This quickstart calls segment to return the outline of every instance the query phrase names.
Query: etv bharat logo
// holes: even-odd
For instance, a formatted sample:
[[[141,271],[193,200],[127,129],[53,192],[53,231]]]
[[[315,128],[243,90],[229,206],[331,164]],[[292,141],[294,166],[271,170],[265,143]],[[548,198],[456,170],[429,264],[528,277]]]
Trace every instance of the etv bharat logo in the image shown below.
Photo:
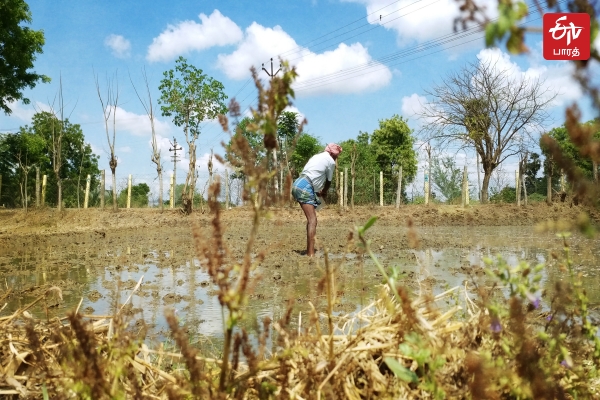
[[[546,60],[588,60],[590,56],[591,41],[590,40],[590,16],[586,13],[546,13],[543,18],[543,55]]]

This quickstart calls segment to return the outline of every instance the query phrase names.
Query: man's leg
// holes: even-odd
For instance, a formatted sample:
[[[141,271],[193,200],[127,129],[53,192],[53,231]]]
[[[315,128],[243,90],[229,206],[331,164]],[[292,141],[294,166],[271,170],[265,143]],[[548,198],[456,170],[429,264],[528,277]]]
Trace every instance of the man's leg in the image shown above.
[[[307,219],[307,255],[313,257],[315,252],[314,248],[315,246],[315,241],[317,222],[315,207],[311,204],[301,203],[302,210],[303,210]]]

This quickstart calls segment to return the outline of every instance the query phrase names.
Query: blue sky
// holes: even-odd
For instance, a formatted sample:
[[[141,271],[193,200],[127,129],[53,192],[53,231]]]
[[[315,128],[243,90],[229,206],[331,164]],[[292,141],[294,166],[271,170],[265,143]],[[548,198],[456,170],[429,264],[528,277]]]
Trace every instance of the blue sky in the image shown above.
[[[409,125],[417,131],[420,123],[414,114],[426,100],[424,93],[449,73],[477,60],[499,60],[511,73],[543,78],[550,89],[560,92],[550,112],[553,117],[547,127],[561,125],[565,107],[582,97],[576,83],[570,78],[571,66],[563,62],[546,62],[541,55],[541,34],[528,34],[526,42],[532,53],[514,58],[499,49],[485,49],[481,32],[458,39],[451,35],[453,17],[458,12],[455,0],[310,0],[246,2],[239,1],[149,2],[117,1],[29,1],[33,19],[32,28],[44,30],[47,44],[35,63],[35,71],[50,76],[53,83],[39,85],[26,93],[33,105],[13,104],[12,116],[0,115],[0,131],[14,131],[29,122],[36,109],[46,109],[58,91],[58,77],[62,74],[65,101],[70,111],[70,121],[81,125],[87,140],[100,157],[100,169],[108,168],[107,145],[101,106],[96,93],[93,71],[99,75],[101,87],[105,87],[105,77],[118,71],[120,100],[117,112],[117,178],[122,181],[131,173],[136,183],[146,182],[155,190],[155,168],[151,161],[150,131],[148,120],[129,80],[129,73],[140,89],[143,82],[141,69],[146,67],[155,103],[159,96],[158,87],[163,71],[174,68],[176,58],[181,55],[198,68],[224,84],[227,96],[238,98],[244,109],[252,104],[255,94],[249,71],[250,66],[269,65],[269,59],[282,55],[298,67],[299,77],[294,108],[308,119],[307,131],[321,138],[324,143],[354,138],[360,131],[373,132],[379,120],[398,114],[409,118]],[[221,141],[229,139],[218,124],[209,121],[204,126],[197,146],[201,182],[206,176],[206,160],[211,148],[222,154]],[[173,136],[185,147],[183,132],[159,113],[157,126],[166,179],[173,168],[168,149]],[[475,171],[474,154],[461,153],[456,156],[462,166],[466,161],[473,180]],[[185,156],[178,166],[178,182],[183,183],[188,160]],[[585,120],[594,116],[586,103],[581,102]],[[532,25],[542,26],[540,16],[532,10]],[[490,16],[494,16],[495,2],[486,0]],[[507,175],[514,172],[514,163],[506,162]],[[391,55],[395,56],[388,62],[377,61]],[[442,36],[452,40],[440,46]]]

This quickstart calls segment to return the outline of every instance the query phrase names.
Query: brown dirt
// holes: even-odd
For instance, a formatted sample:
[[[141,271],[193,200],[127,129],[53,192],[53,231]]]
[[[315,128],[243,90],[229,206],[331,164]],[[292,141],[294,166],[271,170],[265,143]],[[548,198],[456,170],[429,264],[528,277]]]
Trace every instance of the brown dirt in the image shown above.
[[[596,221],[600,221],[600,212],[567,203],[558,203],[549,206],[544,203],[536,203],[520,207],[510,204],[476,205],[464,209],[460,206],[446,205],[413,205],[403,206],[398,210],[390,206],[381,207],[363,206],[341,213],[336,206],[330,206],[318,212],[319,221],[326,224],[335,219],[337,226],[363,222],[372,216],[377,216],[379,220],[378,224],[405,225],[407,218],[411,218],[417,226],[530,226],[542,221],[561,219],[572,220],[577,218],[580,213],[585,211]],[[186,227],[197,221],[206,222],[210,219],[209,214],[195,213],[191,216],[185,216],[177,210],[166,210],[162,213],[155,209],[121,209],[115,213],[109,210],[89,209],[85,210],[69,209],[58,212],[54,209],[32,210],[26,213],[21,210],[0,210],[0,240],[13,238],[17,235],[38,235],[95,231],[100,236],[108,230],[133,228],[137,229]],[[295,222],[304,222],[304,216],[299,207],[286,207],[273,210],[272,221]],[[222,213],[223,222],[227,225],[250,220],[251,210],[245,207],[238,207]]]
[[[0,210],[0,278],[3,288],[11,286],[14,293],[4,314],[23,305],[52,285],[62,288],[65,300],[48,299],[47,308],[58,315],[74,308],[83,296],[82,311],[106,312],[106,305],[129,293],[141,275],[146,273],[146,279],[137,294],[136,304],[148,309],[162,309],[168,306],[184,310],[198,306],[196,312],[206,318],[211,305],[217,304],[213,285],[192,266],[196,255],[191,233],[194,225],[207,237],[211,234],[210,215],[198,213],[188,216],[172,210],[132,209],[115,212],[95,209],[58,211],[48,209],[25,212],[18,210]],[[415,256],[408,252],[407,220],[411,219],[417,229],[421,248],[439,249],[452,248],[467,249],[481,243],[481,232],[490,232],[491,227],[514,226],[529,230],[537,223],[559,219],[575,221],[585,209],[576,206],[535,204],[520,208],[513,205],[478,205],[463,209],[457,206],[404,206],[398,210],[392,207],[362,207],[343,213],[331,206],[318,213],[318,236],[320,249],[327,249],[336,264],[344,258],[349,261],[339,267],[337,311],[348,312],[363,302],[363,296],[373,294],[373,287],[381,281],[381,275],[372,265],[358,268],[352,245],[348,247],[348,236],[355,226],[364,224],[371,216],[380,217],[368,234],[376,251],[383,261],[395,260],[415,264]],[[322,275],[315,261],[302,255],[305,245],[305,217],[298,206],[273,210],[269,219],[263,221],[256,245],[256,253],[265,252],[266,258],[257,272],[261,277],[260,283],[250,297],[250,304],[284,304],[290,296],[302,309],[323,300],[316,288]],[[226,243],[234,258],[241,259],[250,230],[251,210],[243,207],[222,212]],[[492,246],[513,246],[518,239],[512,236],[513,230],[498,230]],[[472,266],[460,259],[457,264],[438,269],[455,275]],[[438,278],[421,279],[421,288],[445,284]],[[407,271],[403,278],[408,284],[416,282],[415,272]],[[600,220],[598,212],[588,212],[595,223]],[[159,268],[150,275],[149,265],[154,265]],[[86,282],[102,282],[91,289]],[[454,233],[451,227],[460,227],[461,234]],[[127,311],[132,315],[138,308]]]

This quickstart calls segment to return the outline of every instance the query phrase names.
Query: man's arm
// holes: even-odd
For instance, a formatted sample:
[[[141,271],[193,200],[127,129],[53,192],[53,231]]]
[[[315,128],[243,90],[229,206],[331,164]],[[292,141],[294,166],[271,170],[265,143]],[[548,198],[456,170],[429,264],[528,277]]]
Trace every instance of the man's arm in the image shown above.
[[[321,195],[319,196],[325,198],[330,187],[331,183],[332,182],[327,180],[324,186],[324,187],[320,193],[317,194]]]

